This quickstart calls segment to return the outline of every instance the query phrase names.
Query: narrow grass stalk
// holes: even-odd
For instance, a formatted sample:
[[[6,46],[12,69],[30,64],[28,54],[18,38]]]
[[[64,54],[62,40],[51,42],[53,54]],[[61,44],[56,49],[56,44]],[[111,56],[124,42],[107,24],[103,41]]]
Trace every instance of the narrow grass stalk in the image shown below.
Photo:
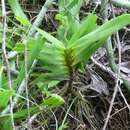
[[[8,57],[7,58],[6,44],[6,36],[7,28],[6,13],[5,0],[2,0],[1,2],[2,6],[2,10],[3,24],[3,31],[2,42],[2,46],[3,54],[2,52],[3,56],[3,60],[5,63],[7,70],[8,84],[10,90],[12,90],[12,86],[11,75],[9,64]],[[13,114],[12,99],[12,95],[10,98],[10,102],[9,106],[10,106],[9,110],[11,117],[11,121],[13,130],[15,130],[15,127]]]
[[[118,73],[118,67],[116,63],[115,64],[114,52],[111,41],[111,37],[109,37],[106,42],[106,49],[109,62],[109,64],[112,70],[116,73]],[[102,0],[101,3],[101,14],[104,21],[104,22],[108,21],[107,15],[108,17],[108,0]],[[125,86],[130,93],[130,82],[123,77],[121,73],[118,75],[120,75],[120,79],[122,79]]]
[[[44,5],[38,15],[31,28],[29,32],[29,36],[31,36],[35,34],[36,30],[35,28],[40,26],[43,19],[48,9],[52,4],[55,0],[46,0],[45,4]]]
[[[58,129],[59,130],[63,130],[66,120],[72,106],[77,98],[76,96],[71,103],[66,113],[61,125]]]
[[[110,104],[108,112],[107,117],[102,130],[106,130],[107,125],[109,121],[110,116],[114,102],[118,89],[119,88],[120,88],[119,84],[120,80],[120,78],[122,78],[120,71],[121,61],[121,47],[119,38],[119,34],[117,32],[116,34],[118,46],[119,63],[119,67],[118,68],[115,62],[114,56],[114,52],[112,48],[111,38],[108,39],[106,44],[106,48],[108,55],[109,63],[112,69],[116,74],[117,72],[117,78],[115,87],[112,98]],[[101,3],[102,10],[102,14],[104,21],[107,21],[108,17],[107,19],[108,11],[108,0],[102,0]],[[130,86],[126,86],[129,84],[125,84],[125,82],[124,83],[125,85],[129,90],[130,88]],[[128,105],[126,100],[124,100],[127,105]],[[115,17],[115,15],[113,12],[113,16]],[[125,78],[124,80],[123,78],[124,82],[125,80]]]
[[[29,36],[33,36],[34,35],[36,31],[36,27],[39,27],[46,13],[46,12],[48,9],[52,4],[54,0],[47,0],[43,6],[36,19],[34,22],[33,26],[32,27],[29,32]],[[18,89],[17,94],[20,95],[24,92],[25,88],[25,77],[19,86]],[[19,96],[16,96],[13,98],[12,105],[13,103],[13,106],[14,108],[17,103],[19,98]],[[4,114],[8,113],[9,111],[10,106],[8,105],[1,113],[1,115]],[[38,60],[34,60],[34,64],[32,66],[34,67],[37,61]],[[28,74],[29,76],[29,71]]]

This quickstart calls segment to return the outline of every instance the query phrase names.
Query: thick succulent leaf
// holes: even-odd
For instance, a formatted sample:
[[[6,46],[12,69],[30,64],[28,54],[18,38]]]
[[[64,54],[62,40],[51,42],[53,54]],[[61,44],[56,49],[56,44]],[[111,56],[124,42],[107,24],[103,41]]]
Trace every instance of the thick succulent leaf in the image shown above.
[[[69,44],[73,43],[74,42],[80,38],[82,36],[89,33],[90,32],[94,30],[92,29],[95,29],[97,24],[96,23],[97,18],[96,15],[92,14],[90,14],[81,22],[80,29],[79,27],[78,31],[75,32],[69,42]]]
[[[58,6],[59,4],[58,8],[59,6],[59,11],[60,13],[64,13],[65,15],[65,12],[69,12],[67,11],[73,8],[78,2],[80,0],[58,0]],[[65,9],[69,9],[67,10]]]
[[[58,7],[59,7],[59,13],[65,14],[64,15],[66,15],[69,12],[71,11],[71,12],[74,12],[74,10],[75,10],[75,14],[78,14],[79,13],[79,10],[82,4],[83,0],[58,0],[58,5],[59,5]],[[73,10],[73,9],[75,9]],[[73,11],[72,10],[73,10]]]
[[[77,54],[76,55],[77,59],[75,59],[75,63],[78,63],[79,60],[79,62],[83,61],[81,62],[86,63],[88,61],[92,54],[94,54],[95,51],[103,45],[101,44],[104,44],[106,40],[106,38],[105,38],[101,40],[91,44],[94,44],[85,49],[80,49],[80,51],[75,53]]]
[[[71,8],[71,2],[73,6],[70,10],[69,5],[68,6],[66,9],[68,11],[67,14],[68,22],[69,24],[68,37],[73,35],[77,30],[79,27],[80,20],[79,19],[79,14],[80,10],[83,0],[71,0],[70,6]],[[73,4],[76,2],[78,4]]]
[[[113,33],[117,31],[123,27],[129,24],[130,24],[130,14],[123,14],[125,15],[118,16],[118,17],[111,20],[105,23],[101,26],[97,28],[97,29],[82,37],[73,43],[71,44],[69,44],[69,49],[72,49],[73,51],[73,57],[75,57],[75,63],[73,64],[76,64],[85,60],[88,60],[89,58],[93,53],[94,52],[105,43],[105,40]]]
[[[65,1],[66,0],[58,0],[58,4],[59,10],[60,13],[64,12],[65,8],[64,9]]]
[[[41,62],[45,71],[44,76],[45,79],[43,80],[48,79],[54,79],[61,80],[62,77],[62,81],[64,77],[64,79],[68,79],[69,71],[67,66],[66,66],[64,49],[62,48],[57,47],[55,44],[49,44],[48,42],[48,46],[46,43],[43,48],[43,49],[40,53],[38,58]]]

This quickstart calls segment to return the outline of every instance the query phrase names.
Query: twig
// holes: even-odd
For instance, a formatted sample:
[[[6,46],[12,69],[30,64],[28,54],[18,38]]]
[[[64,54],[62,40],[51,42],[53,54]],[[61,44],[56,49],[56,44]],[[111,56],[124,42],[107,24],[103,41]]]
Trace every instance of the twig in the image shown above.
[[[107,125],[109,120],[112,109],[114,102],[118,89],[119,76],[116,81],[116,86],[115,84],[114,92],[112,96],[112,97],[109,108],[106,120],[102,130],[106,130]]]
[[[116,74],[118,71],[118,67],[116,63],[115,64],[114,51],[112,47],[111,39],[110,36],[107,40],[106,45],[106,49],[109,62],[109,64],[113,72],[114,71]],[[102,17],[104,20],[104,22],[107,21],[108,13],[107,8],[108,10],[108,0],[101,0],[101,13]],[[126,80],[120,72],[120,79],[122,79],[125,86],[130,93],[130,83],[127,79]]]
[[[130,9],[130,1],[124,0],[110,0],[110,2],[111,2],[116,6],[124,8],[126,8]]]
[[[130,106],[127,101],[120,87],[118,85],[118,89],[126,105],[130,112]]]
[[[116,34],[118,46],[119,60],[119,69],[121,66],[121,45],[119,37],[119,33],[117,32]],[[121,89],[119,85],[118,87],[119,91],[121,95],[129,110],[130,112],[130,107]],[[113,6],[111,5],[113,16],[114,18],[115,16],[113,9]]]
[[[2,7],[2,11],[3,25],[3,29],[2,44],[3,56],[3,60],[5,63],[5,65],[7,69],[8,84],[10,90],[12,91],[12,87],[11,74],[10,70],[9,63],[7,56],[6,47],[6,37],[7,27],[6,16],[6,12],[5,1],[3,0],[1,1]],[[9,109],[11,117],[11,121],[13,130],[15,130],[14,119],[13,114],[12,99],[12,95],[10,98],[10,106],[9,104],[10,108]]]
[[[120,43],[118,38],[117,41],[118,39],[118,43],[119,49],[118,47],[119,51],[118,50],[119,54],[119,65],[118,72],[116,69],[117,74],[117,78],[116,83],[113,94],[110,104],[106,120],[103,126],[102,130],[106,130],[107,125],[109,121],[110,116],[114,102],[118,89],[118,84],[120,80],[120,75],[119,77],[120,73],[120,69],[121,59]],[[102,14],[104,21],[107,21],[108,9],[108,0],[103,0],[101,1],[101,5],[102,9],[101,7]],[[114,59],[114,55],[113,53],[115,53],[111,51],[113,50],[109,51],[109,47],[108,49],[109,46],[112,50],[111,38],[110,40],[110,37],[107,41],[107,45],[106,45],[108,53],[109,52],[111,53],[109,54],[113,54],[113,55],[109,55],[113,57],[108,57],[111,58],[112,58],[110,62],[111,63],[111,62],[114,63],[114,67],[113,64],[111,64],[114,69],[115,69],[115,64],[116,66]]]
[[[121,74],[120,73],[121,59],[121,46],[118,32],[117,31],[116,35],[118,46],[119,63],[119,67],[117,67],[117,65],[115,63],[114,56],[114,52],[112,52],[112,46],[111,41],[109,38],[109,43],[108,41],[106,48],[107,46],[107,51],[109,52],[111,53],[109,53],[111,57],[109,58],[111,58],[110,62],[112,67],[115,72],[117,72],[118,76],[116,83],[116,84],[112,98],[109,109],[105,123],[103,127],[103,130],[105,130],[107,126],[108,122],[110,118],[110,116],[114,102],[117,92],[118,88],[119,90],[119,91],[127,106],[130,111],[130,109],[129,104],[128,104],[126,99],[122,92],[118,83],[119,83]],[[111,6],[113,13],[113,17],[115,17],[115,16],[112,5]],[[106,16],[107,13],[106,12],[103,14],[106,15],[105,17],[107,21],[107,14]],[[105,11],[108,11],[106,10],[109,8],[105,7]],[[103,8],[105,6],[104,4]],[[109,3],[104,3],[107,4]],[[104,2],[103,0],[102,2]],[[108,2],[107,0],[106,2]]]
[[[2,43],[3,59],[4,60],[7,71],[8,79],[8,84],[10,89],[12,89],[11,73],[10,70],[9,63],[6,50],[6,36],[7,28],[6,17],[6,13],[4,0],[2,0],[2,8],[3,22],[3,30]]]
[[[92,62],[100,68],[111,75],[113,75],[111,76],[115,79],[117,79],[117,74],[115,74],[112,70],[100,63],[95,59],[92,57],[91,58]]]
[[[110,116],[110,118],[111,118],[118,113],[122,111],[128,107],[126,106],[122,108],[117,111]]]

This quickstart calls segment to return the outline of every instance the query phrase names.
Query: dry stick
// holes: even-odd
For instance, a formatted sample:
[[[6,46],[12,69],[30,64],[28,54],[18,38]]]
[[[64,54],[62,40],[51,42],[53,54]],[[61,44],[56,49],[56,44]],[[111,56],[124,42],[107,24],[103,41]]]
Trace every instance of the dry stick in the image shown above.
[[[117,79],[117,74],[116,74],[109,68],[105,66],[98,61],[92,57],[91,58],[91,59],[93,63],[104,71],[108,73],[115,79]]]
[[[118,85],[120,78],[119,80],[120,76],[119,78],[120,70],[120,66],[118,69],[118,73],[116,83],[114,90],[114,93],[113,93],[109,108],[106,120],[102,129],[102,130],[106,130],[107,125],[109,121],[110,116],[114,102],[116,95],[118,91]],[[108,1],[106,0],[107,1],[103,0],[101,5],[103,6],[100,6],[104,8],[104,12],[106,13],[104,13],[105,21],[107,20],[107,16],[108,6]],[[107,42],[107,44],[110,44],[110,42]],[[119,60],[119,66],[120,64],[120,58]],[[108,40],[110,41],[110,37]],[[104,3],[104,1],[105,1],[105,2]],[[119,57],[120,57],[120,56],[119,55]]]
[[[52,5],[53,1],[56,1],[54,0],[47,0],[43,6],[36,19],[34,22],[36,24],[33,24],[32,28],[29,30],[31,30],[29,34],[29,36],[33,36],[33,35],[36,31],[36,27],[39,27],[46,13],[46,12],[51,5]],[[19,96],[16,96],[19,95],[20,95],[24,92],[25,88],[25,79],[23,79],[23,80],[18,88],[17,93],[18,94],[14,97],[12,104],[14,108],[17,103],[19,98]],[[1,115],[4,114],[8,113],[9,111],[9,106],[8,106],[2,111]],[[32,66],[33,68],[35,66],[37,61],[35,59],[34,62]],[[28,74],[29,76],[29,71]]]
[[[119,34],[118,33],[116,34],[118,46],[119,58],[119,66],[118,70],[117,67],[115,63],[114,56],[114,52],[112,50],[112,46],[110,37],[107,43],[107,47],[106,45],[108,53],[108,54],[112,54],[110,56],[112,57],[109,57],[113,59],[110,59],[110,65],[112,65],[112,69],[116,72],[118,71],[118,77],[116,81],[116,84],[112,98],[109,109],[105,123],[103,127],[103,130],[105,130],[107,126],[110,116],[114,102],[117,92],[117,91],[119,87],[119,91],[125,102],[128,107],[129,108],[130,108],[127,102],[127,101],[124,96],[121,90],[119,85],[118,84],[119,80],[120,82],[120,73],[121,57],[121,47],[119,38]],[[100,7],[104,7],[102,9],[103,13],[101,14],[103,14],[103,18],[104,18],[106,22],[107,20],[108,2],[107,0],[105,1],[103,0],[101,5],[103,5]],[[113,12],[113,16],[115,16],[114,14]]]
[[[130,106],[127,101],[120,87],[118,85],[118,89],[126,105],[130,112]]]
[[[121,47],[119,39],[119,36],[117,32],[116,37],[117,35],[118,48],[119,62],[118,73],[118,77],[116,81],[116,85],[114,91],[110,104],[107,116],[105,123],[102,130],[106,130],[106,128],[110,118],[110,116],[114,102],[116,95],[118,91],[119,86],[120,76],[119,77],[120,73],[121,59]]]
[[[102,129],[102,130],[106,130],[106,129],[110,116],[114,102],[118,89],[118,84],[120,80],[120,75],[119,77],[120,71],[120,67],[121,57],[119,53],[119,65],[117,78],[116,83],[112,97],[109,108],[106,120]],[[103,17],[104,21],[107,21],[108,9],[108,0],[101,0],[101,9],[102,13],[101,13]],[[110,46],[111,48],[113,47],[109,45],[111,45],[111,39],[110,37],[107,41],[107,46],[106,47]],[[116,63],[114,61],[114,60],[115,59],[111,59],[110,63],[114,63]],[[114,58],[114,54],[109,56],[113,56],[112,57],[113,58]],[[109,48],[107,48],[108,53],[109,52]],[[111,49],[111,52],[109,53],[113,53]],[[114,68],[115,66],[115,64],[114,64]],[[111,57],[109,57],[110,59]]]
[[[115,115],[127,108],[127,106],[126,106],[122,108],[117,111],[110,116],[111,119],[114,115]]]
[[[118,72],[118,67],[115,62],[114,53],[114,51],[112,47],[111,39],[110,36],[107,40],[106,47],[107,54],[108,56],[109,64],[112,70],[116,73]],[[105,22],[106,20],[107,22],[107,15],[108,15],[107,11],[105,11],[107,7],[108,10],[108,8],[105,3],[109,1],[107,0],[101,0],[102,2],[101,14]],[[128,90],[130,93],[130,82],[124,78],[122,74],[120,74],[120,78],[122,79],[125,86]]]
[[[116,81],[116,84],[114,89],[114,93],[113,93],[112,97],[109,108],[106,120],[102,130],[106,130],[107,125],[109,120],[112,109],[116,95],[118,91],[118,87],[119,77],[119,75]]]
[[[7,27],[6,16],[6,12],[5,1],[3,0],[1,1],[2,7],[2,11],[3,25],[3,29],[2,44],[3,56],[3,60],[5,63],[7,70],[8,84],[10,90],[12,91],[12,87],[11,74],[10,70],[9,63],[7,56],[6,47],[6,37]],[[11,117],[11,121],[13,130],[15,130],[14,120],[13,113],[12,101],[12,97],[11,95],[10,100],[9,109]]]
[[[108,55],[110,58],[109,57],[110,63],[111,68],[112,66],[112,70],[116,72],[117,70],[117,65],[115,64],[114,55],[112,47],[112,44],[108,44],[107,43],[106,48],[108,48],[110,49],[107,49]],[[109,1],[113,3],[113,4],[118,6],[121,7],[130,9],[130,1],[120,0],[111,0]],[[120,76],[122,79],[124,84],[130,93],[130,82],[124,78],[123,77],[121,74]]]
[[[120,59],[119,63],[119,67],[122,67],[120,66],[121,64],[121,45],[119,37],[119,33],[117,32],[116,34],[118,46],[119,56],[119,61]],[[130,112],[130,107],[121,89],[119,85],[118,87],[119,91],[121,95],[129,110]],[[115,15],[113,9],[113,5],[111,5],[113,16],[115,19]]]

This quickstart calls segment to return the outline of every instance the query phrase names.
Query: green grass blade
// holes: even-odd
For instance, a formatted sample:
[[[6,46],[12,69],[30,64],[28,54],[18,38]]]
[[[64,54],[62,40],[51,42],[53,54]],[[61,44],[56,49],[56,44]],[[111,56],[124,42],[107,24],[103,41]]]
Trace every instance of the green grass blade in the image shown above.
[[[75,32],[69,42],[69,44],[70,44],[77,40],[82,36],[92,31],[96,26],[96,22],[97,18],[96,15],[92,14],[89,14],[86,19],[82,22],[80,27],[78,31]]]
[[[0,103],[0,110],[5,107],[6,107],[9,101],[11,96],[12,96],[14,92],[10,90],[7,90],[4,89],[0,90],[0,100],[1,98]]]
[[[0,88],[2,88],[2,76],[3,70],[3,66],[0,66]]]
[[[23,18],[27,19],[27,18],[22,9],[18,1],[19,0],[8,0],[8,2],[16,17],[18,16]]]
[[[130,23],[130,14],[126,14],[119,16],[107,22],[92,32],[82,37],[75,42],[70,45],[69,48],[72,49],[73,49],[74,53],[73,53],[76,58],[77,56],[77,59],[76,59],[74,64],[78,64],[76,63],[81,62],[83,61],[87,58],[88,59],[93,53],[94,52],[105,43],[105,39],[107,39],[111,34],[112,36],[112,33],[116,32],[125,26],[129,25]],[[90,52],[88,56],[88,50],[90,50],[90,47],[93,51]]]
[[[38,39],[31,38],[30,40],[30,37],[27,41],[27,43],[28,45],[30,41],[33,45],[33,46],[30,51],[28,55],[27,68],[28,72],[29,71],[33,63],[33,62],[38,56],[41,50],[44,43],[44,40],[40,38]],[[23,69],[24,67],[24,63],[21,68],[20,72],[17,78],[13,87],[15,90],[17,87],[17,85],[18,87],[24,78],[25,74],[25,70]]]
[[[60,47],[64,48],[64,47],[63,43],[58,40],[58,39],[54,37],[50,34],[46,32],[45,31],[38,28],[37,29],[37,30],[43,37],[44,38],[50,42]]]

